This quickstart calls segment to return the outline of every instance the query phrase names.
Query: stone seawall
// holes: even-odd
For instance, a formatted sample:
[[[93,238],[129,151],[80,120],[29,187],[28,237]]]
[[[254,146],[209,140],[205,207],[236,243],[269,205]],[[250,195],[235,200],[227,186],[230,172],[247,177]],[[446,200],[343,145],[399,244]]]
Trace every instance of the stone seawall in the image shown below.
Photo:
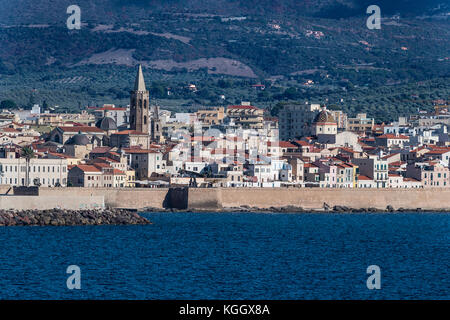
[[[222,208],[245,206],[264,208],[268,208],[273,207],[277,208],[291,206],[314,210],[320,210],[326,207],[331,208],[338,206],[352,208],[374,208],[380,210],[384,210],[389,206],[396,210],[401,209],[408,209],[439,210],[450,209],[450,189],[337,189],[330,189],[308,188],[298,189],[290,188],[286,189],[278,188],[273,189],[221,189]]]
[[[40,196],[73,197],[73,196],[94,197],[98,196],[103,197],[105,206],[107,207],[116,208],[139,209],[150,207],[155,208],[163,208],[166,200],[168,189],[151,189],[109,188],[77,188],[74,187],[70,188],[40,188]]]
[[[64,208],[77,210],[85,208],[94,208],[101,204],[110,208],[144,209],[149,208],[157,209],[172,208],[196,210],[211,210],[215,211],[226,210],[230,208],[247,207],[264,209],[294,207],[306,210],[321,210],[338,206],[352,208],[374,208],[380,210],[384,210],[389,206],[396,210],[401,208],[415,210],[419,208],[425,210],[450,210],[450,189],[329,189],[307,188],[193,188],[187,190],[178,190],[170,196],[169,189],[86,188],[40,188],[38,197],[28,196],[0,196],[0,207],[8,209],[49,209],[54,203],[65,204]],[[0,191],[4,193],[9,189],[2,186]]]
[[[0,209],[23,210],[31,210],[35,209],[42,210],[54,209],[55,208],[71,210],[98,209],[104,209],[105,207],[104,197],[99,195],[91,196],[84,196],[69,194],[65,194],[64,196],[60,195],[50,195],[28,196],[20,196],[12,195],[0,196]]]

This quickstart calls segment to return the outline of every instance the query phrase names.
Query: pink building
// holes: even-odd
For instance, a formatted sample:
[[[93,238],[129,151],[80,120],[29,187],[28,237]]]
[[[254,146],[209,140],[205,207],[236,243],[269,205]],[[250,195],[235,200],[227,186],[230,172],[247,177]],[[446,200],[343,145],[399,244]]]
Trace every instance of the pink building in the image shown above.
[[[435,162],[428,162],[426,163],[418,163],[412,164],[407,167],[407,172],[406,174],[408,178],[413,178],[421,181],[424,188],[445,188],[449,187],[449,179],[450,177],[449,172],[449,168]]]

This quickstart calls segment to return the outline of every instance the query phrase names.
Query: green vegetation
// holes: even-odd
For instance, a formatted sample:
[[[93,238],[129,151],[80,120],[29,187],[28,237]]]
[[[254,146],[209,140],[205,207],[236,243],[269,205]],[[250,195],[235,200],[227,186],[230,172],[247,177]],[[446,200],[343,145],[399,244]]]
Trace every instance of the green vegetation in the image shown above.
[[[26,179],[25,177],[26,182],[26,186],[30,185],[29,184],[29,175],[30,167],[29,167],[31,158],[34,158],[34,152],[32,148],[28,146],[27,146],[23,148],[22,147],[21,156],[24,157],[26,160]]]
[[[365,25],[365,16],[349,11],[344,7],[332,11],[340,17],[348,15],[346,19],[325,19],[326,11],[308,11],[304,5],[291,6],[287,0],[279,9],[264,1],[234,1],[221,14],[193,15],[203,8],[198,1],[191,2],[191,11],[172,13],[184,1],[154,2],[155,10],[146,12],[148,1],[134,1],[127,15],[120,9],[126,2],[104,0],[99,11],[87,11],[85,18],[87,23],[79,30],[67,31],[64,21],[55,22],[51,12],[45,13],[40,25],[49,22],[49,26],[32,27],[24,25],[0,26],[0,107],[10,109],[16,106],[30,108],[35,103],[58,112],[79,110],[87,105],[93,106],[111,103],[121,106],[127,105],[135,74],[134,64],[139,62],[148,63],[163,60],[174,63],[187,62],[198,59],[219,57],[234,60],[248,66],[257,77],[237,75],[234,70],[224,74],[215,74],[217,66],[193,69],[175,68],[170,71],[144,68],[147,85],[154,103],[172,111],[192,111],[204,106],[236,104],[242,101],[250,101],[276,115],[279,102],[292,101],[334,104],[352,115],[364,111],[379,121],[389,121],[400,115],[431,107],[431,99],[449,99],[450,66],[449,62],[450,30],[448,20],[405,18],[399,20],[385,18],[381,30],[368,30]],[[220,1],[207,1],[206,12],[219,12]],[[246,16],[245,20],[224,21],[222,15]],[[327,8],[334,1],[321,1],[321,8]],[[254,89],[253,84],[265,84],[265,90]],[[395,13],[394,6],[386,3],[387,12]],[[186,87],[194,83],[199,91],[193,92]],[[80,6],[89,8],[90,1],[82,0]],[[113,64],[115,58],[130,65]],[[294,14],[301,9],[310,17]],[[116,14],[111,17],[101,10],[110,10]],[[99,25],[106,18],[110,26]],[[32,19],[31,12],[23,17]],[[120,49],[120,54],[108,56]]]
[[[17,108],[17,104],[12,100],[8,99],[9,100],[4,100],[0,102],[0,108],[5,109],[15,109]]]

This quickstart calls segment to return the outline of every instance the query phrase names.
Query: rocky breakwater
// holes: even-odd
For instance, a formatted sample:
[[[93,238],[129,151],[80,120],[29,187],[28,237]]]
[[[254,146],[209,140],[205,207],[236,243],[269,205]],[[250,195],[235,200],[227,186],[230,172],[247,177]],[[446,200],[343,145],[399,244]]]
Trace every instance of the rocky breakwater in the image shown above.
[[[133,211],[121,209],[91,210],[75,210],[54,209],[52,210],[25,210],[21,211],[7,210],[0,210],[0,226],[65,226],[88,225],[140,225],[151,224],[150,221]]]

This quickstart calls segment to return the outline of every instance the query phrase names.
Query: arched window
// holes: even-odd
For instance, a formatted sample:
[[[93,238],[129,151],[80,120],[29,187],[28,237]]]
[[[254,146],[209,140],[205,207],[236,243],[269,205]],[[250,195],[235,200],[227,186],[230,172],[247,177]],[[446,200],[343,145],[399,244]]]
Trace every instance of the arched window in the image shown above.
[[[139,99],[139,107],[141,107],[142,109],[143,103],[142,99]]]
[[[147,100],[144,100],[144,109],[147,109]]]
[[[147,116],[144,116],[144,124],[147,124]]]

